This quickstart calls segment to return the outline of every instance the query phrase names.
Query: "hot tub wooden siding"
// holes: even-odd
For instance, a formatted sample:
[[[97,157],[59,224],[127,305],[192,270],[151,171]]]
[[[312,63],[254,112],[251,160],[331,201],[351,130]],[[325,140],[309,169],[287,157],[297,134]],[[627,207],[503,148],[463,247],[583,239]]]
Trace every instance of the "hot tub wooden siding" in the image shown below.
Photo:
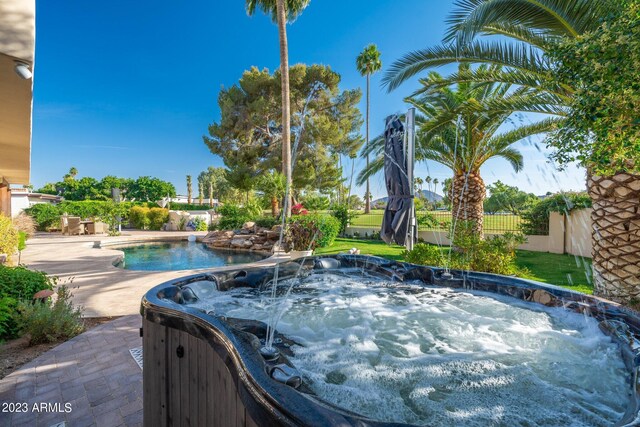
[[[143,383],[144,427],[187,426],[253,427],[257,425],[250,416],[241,400],[230,372],[222,359],[208,343],[182,331],[143,319]],[[184,350],[182,357],[178,357],[177,349],[180,345]]]

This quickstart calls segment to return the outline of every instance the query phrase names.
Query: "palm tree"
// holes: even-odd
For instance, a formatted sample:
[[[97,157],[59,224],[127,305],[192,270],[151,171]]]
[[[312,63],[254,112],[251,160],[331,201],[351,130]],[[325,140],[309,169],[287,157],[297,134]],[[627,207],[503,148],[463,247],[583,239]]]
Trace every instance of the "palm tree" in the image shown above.
[[[251,17],[259,7],[264,13],[271,15],[272,20],[277,23],[279,32],[281,84],[282,88],[282,166],[283,174],[286,179],[287,188],[292,189],[292,182],[291,146],[290,133],[290,96],[289,79],[288,46],[286,24],[295,20],[309,4],[310,0],[246,0],[246,8],[247,12]],[[291,216],[291,207],[292,203],[286,203],[286,217]]]
[[[432,178],[431,176],[427,176],[425,179],[425,183],[427,184],[427,189],[430,193],[431,191],[431,186]]]
[[[458,0],[456,9],[449,19],[449,29],[445,37],[445,45],[409,53],[392,65],[382,81],[392,90],[412,76],[429,69],[456,62],[499,64],[505,66],[495,72],[470,71],[464,74],[453,75],[441,84],[465,82],[506,82],[517,85],[521,90],[556,101],[555,109],[560,112],[569,105],[575,89],[574,82],[560,82],[552,77],[554,64],[544,55],[557,41],[578,36],[598,28],[602,18],[616,9],[623,2],[600,0]],[[640,235],[628,226],[629,218],[637,215],[639,203],[622,202],[618,195],[633,193],[640,185],[640,175],[621,173],[609,177],[596,176],[588,171],[587,188],[593,201],[592,226],[594,294],[621,302],[629,301],[636,296],[637,278],[617,266],[628,265],[640,265],[640,254],[634,248],[640,246]],[[493,36],[502,35],[502,39],[481,36]]]
[[[211,175],[210,175],[208,180],[209,200],[209,207],[212,208],[213,206],[213,195],[214,181],[214,177]]]
[[[187,190],[188,204],[191,204],[192,202],[192,179],[191,175],[187,175],[186,177],[187,183]]]
[[[437,195],[437,186],[439,183],[439,182],[438,178],[434,178],[433,180],[434,188],[434,194]],[[436,201],[437,200],[434,200],[434,205]]]
[[[286,183],[284,175],[276,171],[272,171],[262,176],[258,179],[257,186],[264,195],[266,197],[270,200],[273,217],[278,217],[280,210],[279,204],[281,199],[284,197],[286,189]]]
[[[416,177],[415,179],[414,177],[415,185],[415,191],[419,192],[418,193],[418,198],[421,198],[423,195],[422,191],[422,187],[424,183],[424,181],[422,178]]]
[[[500,157],[508,161],[517,173],[523,166],[522,154],[510,145],[532,135],[549,131],[559,119],[549,118],[509,131],[498,133],[499,129],[522,103],[522,94],[517,90],[513,90],[511,85],[503,83],[459,84],[454,89],[439,85],[443,77],[432,71],[427,79],[421,79],[422,88],[406,99],[417,111],[416,123],[418,127],[416,145],[416,160],[432,160],[451,168],[454,174],[451,187],[452,213],[454,224],[464,220],[474,232],[483,235],[483,204],[486,194],[485,184],[480,174],[480,168],[488,159]],[[371,167],[362,171],[358,178],[359,183],[383,167],[384,142],[381,137],[372,142],[370,150],[377,153],[376,160],[371,163]],[[468,65],[460,65],[459,73],[467,71]],[[542,104],[536,109],[544,109]],[[479,68],[490,68],[484,65]]]
[[[380,58],[380,53],[375,44],[370,44],[359,54],[356,60],[357,69],[361,75],[366,76],[366,130],[365,151],[369,141],[369,127],[370,105],[370,76],[381,69],[382,65]],[[365,214],[370,213],[371,208],[370,185],[369,178],[366,181],[365,206]],[[366,166],[369,167],[369,155],[366,153]]]

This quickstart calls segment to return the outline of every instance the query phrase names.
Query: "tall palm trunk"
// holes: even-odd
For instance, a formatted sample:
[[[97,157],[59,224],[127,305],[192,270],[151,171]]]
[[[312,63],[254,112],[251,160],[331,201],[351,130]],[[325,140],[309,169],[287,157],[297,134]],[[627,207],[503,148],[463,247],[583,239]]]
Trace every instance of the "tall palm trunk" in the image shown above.
[[[369,125],[370,103],[370,74],[367,74],[366,79],[366,138],[365,147],[368,147],[369,141]],[[364,213],[366,214],[370,213],[371,208],[370,185],[370,181],[368,176],[366,182],[365,205],[365,209]],[[369,153],[366,156],[366,166],[368,170],[369,164]]]
[[[272,216],[275,218],[279,216],[279,201],[277,196],[272,196],[271,199],[271,204]]]
[[[462,229],[461,223],[464,222],[469,225],[470,229],[474,234],[483,235],[483,221],[484,211],[483,204],[486,194],[486,188],[483,180],[478,172],[470,172],[467,177],[465,173],[461,172],[456,172],[453,179],[450,196],[452,204],[452,217],[456,224],[456,229]]]
[[[592,226],[594,294],[615,301],[638,306],[640,302],[640,175],[633,175],[625,173],[621,173],[611,176],[588,176],[588,191],[593,203]]]
[[[213,183],[211,182],[209,182],[209,206],[212,207],[213,207]]]
[[[285,175],[287,187],[289,188],[289,203],[287,203],[285,215],[291,217],[291,208],[292,204],[290,195],[292,190],[292,173],[291,156],[290,133],[290,99],[289,76],[288,53],[288,46],[286,28],[287,19],[286,15],[285,0],[277,0],[277,10],[278,26],[280,46],[281,72],[282,98],[282,124],[283,128],[282,135],[282,149],[283,175]]]

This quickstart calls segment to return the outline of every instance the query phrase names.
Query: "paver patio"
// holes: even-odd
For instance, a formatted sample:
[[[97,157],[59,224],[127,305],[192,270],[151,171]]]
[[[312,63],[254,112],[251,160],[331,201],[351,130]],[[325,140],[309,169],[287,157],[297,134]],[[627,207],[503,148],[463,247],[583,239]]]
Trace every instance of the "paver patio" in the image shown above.
[[[58,234],[40,233],[30,240],[21,261],[30,268],[58,276],[63,284],[70,279],[75,303],[84,306],[85,317],[124,316],[96,327],[54,348],[28,363],[0,381],[0,402],[26,403],[29,410],[23,413],[0,413],[0,426],[53,426],[63,421],[72,427],[94,426],[98,427],[135,426],[142,425],[142,372],[128,350],[141,346],[139,309],[142,296],[152,287],[170,279],[203,271],[208,269],[159,272],[125,270],[112,265],[123,253],[115,249],[110,249],[108,245],[170,239],[184,240],[190,234],[203,235],[207,233],[179,232],[151,232],[127,231],[121,236],[62,236]],[[33,404],[59,404],[63,412],[33,412]],[[270,267],[274,262],[273,258],[252,264]],[[65,403],[71,403],[71,412],[64,413]]]

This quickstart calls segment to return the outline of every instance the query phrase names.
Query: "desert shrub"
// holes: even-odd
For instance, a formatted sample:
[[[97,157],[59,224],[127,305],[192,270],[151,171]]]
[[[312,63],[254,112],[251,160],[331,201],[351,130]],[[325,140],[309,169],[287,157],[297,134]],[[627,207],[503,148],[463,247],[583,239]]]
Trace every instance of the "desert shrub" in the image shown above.
[[[149,208],[140,206],[135,206],[129,209],[129,221],[132,226],[139,229],[143,230],[148,229],[150,224],[148,216]]]
[[[416,243],[412,251],[403,251],[403,258],[409,263],[426,265],[430,266],[441,267],[446,265],[446,257],[442,252],[439,246],[425,243]]]
[[[559,193],[536,202],[530,206],[527,210],[522,213],[521,231],[527,235],[548,235],[550,212],[558,212],[566,215],[571,213],[572,210],[587,208],[591,207],[592,203],[587,193],[582,192],[578,193],[571,192],[567,193]]]
[[[149,209],[147,216],[149,220],[149,230],[161,230],[163,226],[169,219],[169,213],[168,209],[158,207],[154,207]]]
[[[22,212],[12,219],[12,221],[14,226],[19,232],[23,232],[26,236],[27,239],[31,237],[35,234],[36,228],[36,223],[34,219],[30,216],[24,212]]]
[[[344,234],[347,226],[348,226],[351,220],[357,216],[351,209],[350,211],[346,204],[338,204],[332,207],[331,216],[338,220],[340,227],[339,234]]]
[[[417,243],[412,251],[403,253],[404,259],[412,263],[441,267],[447,266],[454,269],[493,273],[497,274],[510,275],[522,273],[515,264],[516,250],[517,246],[525,242],[524,235],[516,233],[510,233],[482,238],[478,234],[473,232],[471,224],[463,221],[458,224],[451,253],[442,254],[439,246],[422,243]]]
[[[277,218],[269,216],[265,217],[261,217],[254,219],[254,221],[258,227],[269,228],[269,229],[276,225],[277,225],[281,224],[281,220]]]
[[[60,223],[60,216],[62,213],[58,206],[46,203],[41,203],[31,206],[23,211],[35,221],[37,230],[44,231],[51,227],[58,227]]]
[[[223,230],[231,230],[241,228],[244,223],[251,220],[253,216],[248,213],[246,208],[242,208],[236,205],[231,204],[227,204],[218,208],[218,213],[222,216],[217,224],[217,228]]]
[[[82,307],[74,307],[71,300],[72,294],[64,284],[57,288],[56,293],[57,298],[52,302],[50,298],[43,302],[31,302],[23,301],[18,304],[17,311],[17,319],[21,333],[27,333],[30,335],[30,344],[50,343],[69,339],[77,335],[83,331],[84,327],[82,319]]]
[[[0,265],[0,340],[11,338],[17,336],[19,328],[15,318],[18,302],[22,300],[31,300],[34,294],[45,289],[53,289],[56,279],[48,276],[42,272],[29,270],[22,266],[14,267],[9,267]]]
[[[18,249],[19,237],[19,232],[14,226],[11,219],[7,217],[0,213],[0,253],[5,253],[9,257],[15,253]]]

